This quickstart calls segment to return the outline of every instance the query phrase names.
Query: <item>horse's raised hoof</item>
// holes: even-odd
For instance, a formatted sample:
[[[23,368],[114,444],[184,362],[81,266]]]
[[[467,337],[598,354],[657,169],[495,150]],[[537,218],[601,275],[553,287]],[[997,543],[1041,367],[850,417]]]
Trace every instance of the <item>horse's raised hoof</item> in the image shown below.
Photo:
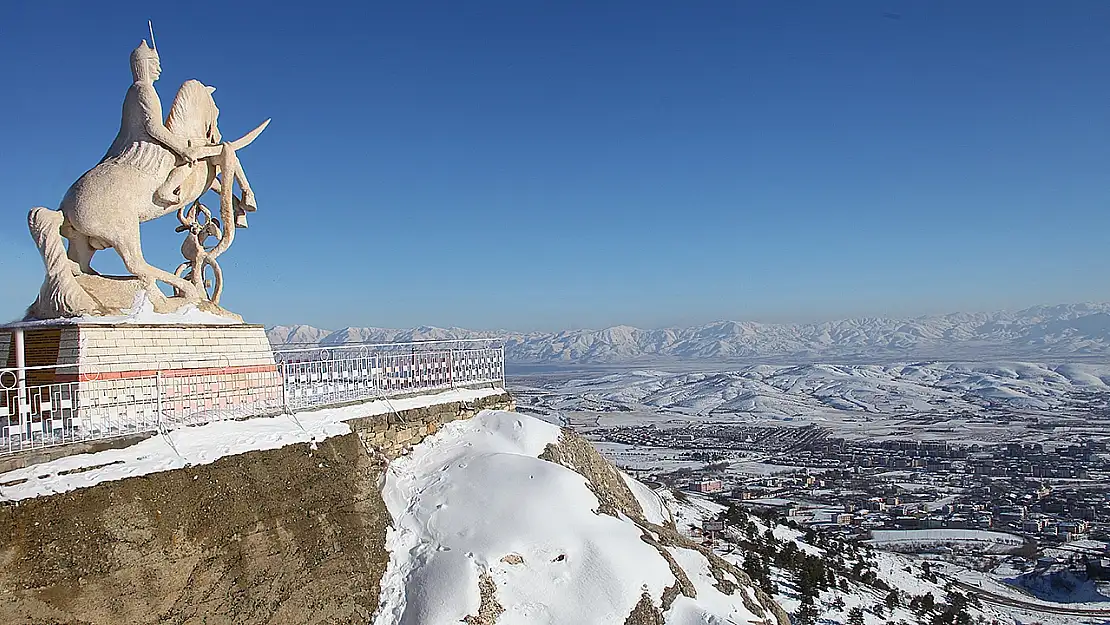
[[[255,198],[252,192],[244,191],[240,203],[243,210],[247,212],[255,212],[257,209]]]

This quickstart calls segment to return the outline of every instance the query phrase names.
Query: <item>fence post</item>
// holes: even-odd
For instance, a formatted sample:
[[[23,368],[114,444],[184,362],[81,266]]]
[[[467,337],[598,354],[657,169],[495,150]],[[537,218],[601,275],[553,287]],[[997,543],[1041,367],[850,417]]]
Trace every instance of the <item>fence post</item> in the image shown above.
[[[15,352],[15,358],[17,381],[17,411],[20,424],[20,446],[23,447],[24,441],[30,439],[31,433],[30,405],[28,401],[26,383],[25,337],[23,328],[13,328],[12,333],[13,348]]]
[[[156,426],[159,432],[163,432],[162,422],[163,414],[162,391],[162,372],[160,368],[156,372]]]
[[[278,371],[281,378],[281,404],[283,412],[288,413],[292,412],[288,404],[287,386],[286,363],[282,361],[278,361]]]

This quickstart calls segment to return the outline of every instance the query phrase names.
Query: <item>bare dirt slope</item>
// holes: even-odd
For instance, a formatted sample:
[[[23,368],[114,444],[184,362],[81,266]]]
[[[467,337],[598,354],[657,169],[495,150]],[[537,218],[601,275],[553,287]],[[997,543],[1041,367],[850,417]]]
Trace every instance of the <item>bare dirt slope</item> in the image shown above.
[[[380,579],[389,558],[382,545],[389,520],[380,492],[381,464],[364,449],[356,434],[323,440],[316,451],[303,444],[223,458],[212,464],[134,478],[0,507],[0,624],[109,623],[237,624],[250,623],[338,623],[369,620],[377,606]]]

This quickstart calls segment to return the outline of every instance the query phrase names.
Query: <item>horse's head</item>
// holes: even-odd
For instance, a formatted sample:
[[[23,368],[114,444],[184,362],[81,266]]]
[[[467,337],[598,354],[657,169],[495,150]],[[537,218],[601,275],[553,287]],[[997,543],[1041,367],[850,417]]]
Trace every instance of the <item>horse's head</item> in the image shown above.
[[[174,134],[191,139],[203,141],[211,145],[219,144],[222,140],[217,123],[219,111],[212,97],[215,87],[207,86],[196,80],[188,80],[179,89],[171,107],[166,123],[167,128]]]

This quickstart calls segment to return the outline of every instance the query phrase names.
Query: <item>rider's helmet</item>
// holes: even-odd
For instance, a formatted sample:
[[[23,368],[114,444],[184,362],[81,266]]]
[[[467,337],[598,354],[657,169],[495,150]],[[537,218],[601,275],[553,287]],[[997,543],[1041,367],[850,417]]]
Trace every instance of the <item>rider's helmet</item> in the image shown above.
[[[157,70],[151,67],[151,61],[158,62],[159,60],[157,50],[148,46],[144,39],[138,47],[134,49],[130,56],[130,64],[134,80],[138,81],[142,77],[157,79]],[[147,73],[153,70],[155,72],[153,76],[149,76]]]

